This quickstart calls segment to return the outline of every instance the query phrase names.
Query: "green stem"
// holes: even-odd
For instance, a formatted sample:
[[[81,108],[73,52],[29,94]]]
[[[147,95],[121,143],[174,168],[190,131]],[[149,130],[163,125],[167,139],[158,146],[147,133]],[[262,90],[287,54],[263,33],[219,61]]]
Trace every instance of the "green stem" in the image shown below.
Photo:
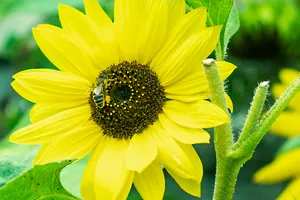
[[[247,157],[247,159],[250,159],[255,149],[264,136],[278,117],[280,114],[286,107],[293,98],[300,90],[300,78],[297,78],[289,87],[284,93],[276,102],[267,113],[265,117],[260,122],[255,130],[251,135],[251,136],[246,139],[241,145],[233,149],[231,153],[228,155],[232,158],[236,158]]]
[[[249,113],[248,118],[243,129],[241,137],[236,145],[234,145],[230,123],[216,127],[214,134],[214,140],[216,153],[217,165],[216,176],[213,200],[231,200],[234,192],[234,188],[236,183],[239,171],[243,164],[250,159],[256,147],[276,119],[300,89],[300,77],[294,81],[294,82],[284,93],[274,105],[262,120],[258,123],[267,93],[268,89],[268,82],[261,83],[257,90],[251,107]],[[229,115],[225,95],[223,83],[220,78],[220,75],[216,63],[213,59],[208,59],[203,61],[204,70],[209,89],[211,101],[220,107]]]
[[[219,160],[217,164],[217,170],[216,172],[217,176],[216,176],[214,192],[213,200],[232,200],[233,195],[235,186],[240,169],[242,164],[239,161],[227,159],[225,160]]]
[[[215,184],[214,195],[214,200],[230,200],[233,194],[235,185],[239,171],[241,165],[231,159],[227,159],[227,153],[231,148],[233,144],[233,137],[230,123],[228,123],[214,128],[214,141],[217,160],[217,167]],[[229,117],[228,107],[226,102],[225,93],[224,89],[223,82],[220,78],[220,75],[216,63],[213,59],[208,59],[203,61],[204,70],[206,78],[209,87],[210,98],[213,103],[217,105],[225,111]]]
[[[228,108],[225,96],[225,92],[223,84],[223,81],[221,80],[217,65],[214,59],[208,59],[203,61],[204,70],[207,82],[210,95],[210,98],[213,103],[217,105],[225,111],[229,117],[229,115]],[[233,139],[230,122],[226,124],[222,125],[215,128],[214,139],[216,151],[217,156],[225,156],[229,148],[233,143]]]
[[[260,83],[256,90],[249,112],[245,123],[239,138],[237,142],[234,146],[233,148],[236,148],[240,146],[246,139],[250,137],[250,136],[256,128],[259,121],[261,117],[261,113],[265,102],[268,91],[269,86],[269,82],[265,80],[265,82]]]

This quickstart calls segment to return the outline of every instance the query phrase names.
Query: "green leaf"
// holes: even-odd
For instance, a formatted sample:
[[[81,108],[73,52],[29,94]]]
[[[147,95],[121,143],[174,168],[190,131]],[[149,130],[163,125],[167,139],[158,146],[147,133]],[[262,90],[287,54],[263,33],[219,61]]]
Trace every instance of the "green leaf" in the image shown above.
[[[230,13],[226,26],[224,35],[223,52],[225,52],[226,54],[228,44],[230,40],[230,39],[238,30],[240,26],[239,14],[237,8],[235,4],[234,4]]]
[[[74,163],[73,163],[62,170],[61,177],[60,175],[62,184],[68,191],[77,196],[81,196],[80,192],[80,188],[83,174],[87,164],[89,157],[90,156],[87,156],[82,159]]]
[[[300,148],[300,136],[298,136],[292,139],[287,140],[280,148],[277,153],[277,156],[284,153],[288,152],[297,148]]]
[[[17,177],[23,173],[24,171],[29,170],[32,166],[32,161],[34,157],[33,155],[23,155],[22,157],[18,155],[14,154],[2,154],[0,160],[0,188],[6,184],[9,181]]]
[[[38,165],[26,172],[21,176],[8,183],[0,189],[0,194],[1,200],[10,200],[14,199],[31,200],[41,199],[48,200],[77,200],[80,199],[72,195],[72,194],[65,190],[60,181],[60,173],[64,167],[72,163],[72,161],[63,161],[59,163],[52,163],[44,165]]]
[[[237,9],[236,9],[234,0],[185,0],[187,5],[192,9],[193,9],[204,6],[207,7],[208,17],[208,18],[207,22],[208,26],[220,25],[224,25],[223,26],[220,36],[220,39],[218,44],[216,50],[217,59],[222,60],[224,60],[225,55],[227,47],[229,40],[238,29],[239,27],[239,22]]]

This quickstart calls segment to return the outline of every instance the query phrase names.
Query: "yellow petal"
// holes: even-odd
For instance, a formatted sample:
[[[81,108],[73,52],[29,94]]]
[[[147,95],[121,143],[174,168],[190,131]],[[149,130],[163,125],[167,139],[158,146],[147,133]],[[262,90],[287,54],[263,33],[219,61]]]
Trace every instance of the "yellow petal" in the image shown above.
[[[156,162],[154,162],[147,168],[141,173],[135,173],[134,182],[134,184],[139,193],[144,200],[162,200],[164,195],[165,187],[165,180],[163,172],[161,166]]]
[[[54,34],[60,35],[66,37],[68,37],[62,28],[49,24],[38,24],[37,27],[39,29],[49,30],[48,31],[53,33]],[[70,37],[69,39],[71,39]]]
[[[210,96],[207,89],[207,92],[203,92],[195,94],[185,95],[177,95],[166,93],[165,94],[168,99],[175,100],[180,102],[187,103],[194,102],[199,100],[208,99],[210,98]],[[229,94],[225,93],[225,96],[228,107],[232,114],[233,110],[233,104],[231,98],[227,95]],[[188,89],[184,91],[189,91]],[[179,93],[178,91],[175,93]],[[176,87],[172,88],[173,89]],[[191,86],[190,88],[192,88]]]
[[[167,37],[165,42],[163,46],[159,52],[155,57],[151,63],[151,67],[152,67],[154,71],[160,70],[159,68],[162,62],[164,64],[164,60],[173,54],[190,36],[200,32],[205,27],[206,21],[206,10],[203,6],[202,8],[198,8],[193,10],[183,17],[173,28]],[[172,13],[172,15],[179,15],[176,13]],[[172,2],[171,0],[170,5]]]
[[[216,26],[214,27],[210,27],[203,30],[199,33],[191,36],[186,41],[176,48],[166,57],[162,58],[160,62],[153,63],[152,68],[157,74],[162,86],[168,86],[177,82],[197,69],[201,70],[201,62],[211,54],[215,47],[219,38],[219,35],[221,30],[221,26]]]
[[[194,164],[193,166],[193,161],[191,161],[189,156],[183,149],[180,144],[173,139],[173,138],[166,134],[163,130],[158,128],[157,123],[155,124],[155,128],[157,128],[157,131],[152,133],[153,137],[156,141],[158,144],[159,149],[158,154],[158,158],[160,162],[161,163],[175,172],[182,177],[192,179],[199,181],[199,174],[196,174],[196,170]]]
[[[288,185],[285,189],[280,195],[277,200],[295,200],[300,199],[300,189],[299,191],[300,185],[300,178],[293,180],[292,182],[288,184]]]
[[[288,179],[295,176],[300,175],[300,167],[299,169],[300,161],[300,148],[298,148],[283,154],[279,155],[273,162],[259,170],[259,171],[255,173],[254,177],[254,181],[258,183],[267,183],[267,184],[280,182]]]
[[[144,64],[148,64],[153,58],[157,53],[163,44],[166,36],[168,21],[168,4],[166,0],[157,0],[155,1],[147,1],[145,7],[142,17],[142,22],[137,33],[136,38],[137,43],[138,41],[137,48],[137,52],[138,54],[136,59],[139,63]]]
[[[69,107],[74,106],[85,104],[88,102],[89,94],[88,88],[91,87],[90,83],[86,80],[76,76],[56,70],[46,69],[32,69],[19,72],[13,76],[14,80],[11,84],[15,91],[23,97],[31,102],[45,104],[50,103],[54,103],[59,104],[68,103]]]
[[[177,95],[166,93],[165,94],[168,99],[175,100],[180,102],[187,103],[194,102],[199,100],[208,99],[210,98],[208,91],[207,92],[203,92],[195,94],[187,95]],[[225,96],[228,107],[230,110],[232,114],[233,111],[233,104],[231,98],[227,95],[229,94],[225,93]]]
[[[186,9],[186,5],[184,0],[172,0],[168,2],[168,31],[171,31],[174,25],[176,25],[185,15]]]
[[[72,109],[66,110],[43,120],[25,127],[14,132],[9,138],[10,142],[18,143],[23,144],[40,144],[52,142],[69,131],[86,123],[90,117],[90,108],[88,104],[83,106],[77,107]]]
[[[119,44],[121,52],[121,61],[125,60],[128,61],[132,61],[136,60],[137,50],[137,41],[136,37],[138,29],[141,25],[142,21],[142,15],[146,2],[145,0],[126,1],[122,0],[114,0],[114,23],[118,36]]]
[[[229,119],[226,113],[220,108],[214,104],[210,102],[204,100],[200,100],[192,103],[187,104],[172,100],[165,102],[163,109],[164,113],[174,122],[182,126],[193,128],[207,128],[222,125],[220,124],[228,123]]]
[[[112,25],[103,26],[100,28],[94,24],[92,20],[77,10],[67,5],[59,4],[59,16],[61,24],[64,30],[74,38],[92,57],[93,61],[98,68],[102,70],[114,63],[116,64],[119,63],[119,57],[117,45],[116,36]]]
[[[156,142],[150,137],[148,132],[152,130],[148,130],[149,128],[142,133],[140,134],[135,134],[131,139],[128,148],[126,158],[126,168],[129,170],[138,171],[136,172],[140,173],[151,164],[156,157],[157,155],[158,148]]]
[[[39,104],[35,104],[31,109],[29,115],[30,115],[30,119],[32,123],[35,123],[49,117],[58,113],[64,110],[66,108],[62,108],[52,107],[47,105]]]
[[[176,83],[172,84],[163,88],[165,88],[166,95],[170,95],[185,96],[193,95],[202,92],[200,93],[206,92],[208,95],[208,85],[207,85],[205,77],[200,68],[199,69],[199,70],[194,72],[194,73],[187,74],[184,78]]]
[[[95,168],[95,184],[94,188],[97,199],[114,200],[124,199],[125,200],[128,194],[132,184],[133,178],[133,172],[126,169],[125,164],[127,148],[127,142],[123,140],[117,140],[113,138],[106,137],[105,139],[100,142],[97,148],[101,148],[102,149]]]
[[[232,114],[233,110],[233,104],[231,98],[227,95],[229,94],[225,93],[225,96],[227,104],[228,107]]]
[[[165,94],[168,99],[174,100],[186,103],[198,101],[198,100],[209,99],[209,93],[207,92],[203,93],[201,93],[189,95],[179,95],[169,94],[167,93]]]
[[[173,122],[164,114],[160,114],[159,117],[159,119],[161,123],[163,128],[165,129],[166,133],[178,141],[179,141],[186,144],[207,143],[209,143],[210,137],[210,136],[205,130],[201,129],[197,129],[189,128],[178,125]]]
[[[283,84],[288,85],[290,85],[294,80],[300,76],[300,74],[297,70],[289,68],[285,68],[281,70],[280,69],[279,76],[279,77]]]
[[[43,154],[43,153],[45,150],[50,144],[51,143],[45,143],[47,144],[43,144],[41,147],[34,160],[33,163],[35,166],[35,163],[39,163],[40,159]]]
[[[39,25],[38,27],[33,29],[33,35],[39,47],[44,54],[56,67],[62,71],[66,72],[71,73],[80,77],[84,77],[90,81],[94,82],[100,70],[95,67],[91,61],[87,53],[80,47],[72,41],[70,37],[65,33],[64,33],[62,29],[52,27],[48,25]]]
[[[295,111],[285,111],[281,113],[274,123],[270,129],[270,132],[274,133],[274,134],[286,137],[293,137],[299,135],[300,135],[300,127],[298,123],[300,122],[300,113]]]
[[[80,159],[87,155],[98,143],[102,134],[100,127],[92,121],[83,126],[84,127],[76,128],[68,132],[49,144],[47,146],[39,156],[39,160],[37,158],[34,164],[45,164],[51,162],[70,159]]]
[[[186,96],[194,94],[201,92],[202,93],[207,93],[207,97],[205,98],[209,97],[208,92],[208,87],[204,73],[201,66],[197,65],[196,65],[190,70],[192,71],[175,83],[164,87],[165,89],[166,95]],[[232,64],[227,62],[221,61],[220,63],[219,61],[217,62],[220,74],[222,80],[224,80],[233,72],[236,67]]]
[[[107,25],[111,25],[112,23],[111,19],[109,17],[102,8],[98,1],[96,0],[84,0],[84,4],[85,10],[86,15],[100,28],[103,26]]]
[[[103,150],[103,149],[100,145],[104,142],[101,140],[105,140],[107,138],[105,137],[101,137],[99,143],[96,148],[92,151],[92,153],[89,159],[82,178],[81,187],[81,194],[84,199],[93,200],[97,200],[95,190],[95,171],[98,160]]]
[[[166,169],[168,172],[176,182],[183,190],[189,194],[194,195],[192,196],[200,197],[201,195],[201,185],[197,181],[190,179],[185,179],[177,175],[173,172],[167,168]]]
[[[277,99],[281,96],[288,87],[288,85],[278,84],[274,84],[272,88],[272,90],[273,96]],[[288,106],[289,108],[297,110],[299,113],[300,109],[300,103],[299,105],[300,99],[300,93],[297,93],[295,96],[290,102]]]
[[[202,163],[199,157],[199,156],[193,146],[189,144],[184,144],[180,142],[177,142],[182,150],[183,150],[188,157],[192,164],[195,171],[195,179],[199,184],[202,180],[203,174],[203,168]],[[177,172],[173,170],[173,172],[174,172],[176,173]],[[181,174],[176,174],[179,175]]]
[[[216,64],[217,64],[221,79],[222,80],[224,80],[232,74],[232,73],[237,67],[231,63],[224,61],[217,61]]]

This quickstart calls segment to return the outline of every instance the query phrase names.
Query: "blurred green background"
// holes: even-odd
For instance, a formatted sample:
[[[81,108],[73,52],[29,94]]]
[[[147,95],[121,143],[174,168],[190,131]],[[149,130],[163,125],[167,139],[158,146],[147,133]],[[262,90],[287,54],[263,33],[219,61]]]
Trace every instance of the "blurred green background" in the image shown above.
[[[238,69],[230,77],[227,84],[228,91],[234,103],[233,126],[236,133],[241,129],[255,88],[260,81],[270,80],[271,84],[277,82],[279,70],[284,67],[291,67],[299,70],[300,62],[300,0],[237,0],[237,5],[240,15],[241,28],[232,39],[229,45],[228,60],[237,65]],[[57,10],[58,1],[83,10],[83,0],[0,0],[0,6],[0,142],[0,187],[26,169],[30,168],[32,159],[37,147],[8,144],[7,137],[14,129],[24,126],[29,123],[28,112],[32,104],[24,100],[13,91],[10,85],[12,75],[21,70],[32,68],[54,68],[51,64],[42,54],[34,42],[30,29],[40,23],[48,23],[59,25]],[[285,139],[273,135],[267,134],[251,160],[244,165],[239,176],[234,199],[250,200],[254,199],[273,200],[282,190],[287,183],[273,185],[259,185],[252,183],[251,177],[255,171],[272,160],[276,152]],[[215,160],[213,144],[195,146],[204,164],[204,178],[202,184],[202,199],[207,200],[212,198],[215,167]],[[80,179],[87,158],[63,170],[62,181],[66,188],[78,196]],[[184,193],[176,184],[166,173],[167,183],[165,200],[180,199],[196,199]],[[108,14],[113,18],[113,0],[99,0]],[[140,198],[134,189],[128,198],[134,200]],[[265,110],[275,101],[270,95]]]

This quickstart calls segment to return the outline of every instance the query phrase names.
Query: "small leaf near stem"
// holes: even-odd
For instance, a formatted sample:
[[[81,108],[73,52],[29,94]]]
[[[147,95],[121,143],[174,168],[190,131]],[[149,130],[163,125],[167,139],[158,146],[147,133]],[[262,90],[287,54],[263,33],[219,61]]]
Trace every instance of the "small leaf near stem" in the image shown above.
[[[283,94],[276,102],[267,113],[265,116],[257,126],[257,127],[253,133],[246,139],[244,141],[241,145],[233,149],[231,153],[228,156],[232,158],[239,158],[244,157],[248,159],[250,159],[255,149],[264,136],[278,117],[280,114],[286,107],[293,98],[300,90],[300,77],[295,80]]]
[[[261,117],[261,113],[265,102],[268,91],[269,85],[269,81],[265,81],[261,83],[260,83],[255,92],[248,115],[245,123],[239,138],[237,142],[234,146],[233,148],[235,149],[239,147],[246,139],[250,137],[250,136],[256,128],[259,121]]]

